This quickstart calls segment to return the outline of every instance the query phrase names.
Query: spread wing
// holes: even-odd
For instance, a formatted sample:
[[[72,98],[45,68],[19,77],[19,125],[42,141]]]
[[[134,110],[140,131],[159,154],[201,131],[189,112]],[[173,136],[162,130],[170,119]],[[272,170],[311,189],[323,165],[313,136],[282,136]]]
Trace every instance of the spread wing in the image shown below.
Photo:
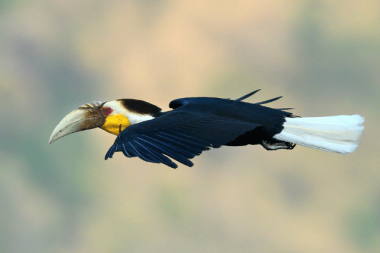
[[[186,105],[179,108],[168,112],[152,120],[146,121],[127,127],[116,139],[113,145],[106,154],[105,159],[112,158],[114,152],[121,151],[128,157],[138,157],[145,161],[155,163],[162,163],[175,169],[177,166],[170,158],[190,167],[194,164],[189,160],[202,153],[202,152],[211,148],[217,148],[235,139],[246,132],[254,129],[261,125],[221,115],[215,115],[199,110],[193,111],[186,108]]]

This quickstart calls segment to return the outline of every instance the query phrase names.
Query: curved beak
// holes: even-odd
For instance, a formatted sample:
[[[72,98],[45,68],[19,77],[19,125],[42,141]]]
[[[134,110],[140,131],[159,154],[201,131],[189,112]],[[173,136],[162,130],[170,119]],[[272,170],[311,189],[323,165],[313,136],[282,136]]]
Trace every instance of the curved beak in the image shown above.
[[[59,124],[55,128],[49,140],[49,145],[56,140],[69,134],[98,127],[104,124],[106,118],[100,109],[103,103],[97,101],[89,104],[86,104],[73,111],[63,118]]]

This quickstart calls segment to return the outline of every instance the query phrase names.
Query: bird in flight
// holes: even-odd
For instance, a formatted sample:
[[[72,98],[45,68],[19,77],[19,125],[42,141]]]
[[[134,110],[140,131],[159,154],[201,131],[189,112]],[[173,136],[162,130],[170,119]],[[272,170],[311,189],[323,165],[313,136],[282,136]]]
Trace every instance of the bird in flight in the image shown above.
[[[158,107],[145,101],[132,99],[121,99],[105,102],[94,102],[81,106],[64,117],[54,130],[49,140],[49,144],[58,139],[69,134],[98,127],[117,136],[114,143],[105,155],[105,159],[112,158],[115,152],[121,152],[127,157],[138,157],[146,162],[161,163],[176,169],[177,165],[172,159],[190,167],[194,165],[190,160],[208,149],[224,146],[242,146],[259,144],[267,150],[276,150],[280,149],[291,150],[298,145],[344,154],[353,152],[357,148],[363,128],[364,118],[359,115],[345,115],[325,117],[299,117],[287,112],[288,108],[275,109],[263,106],[282,97],[278,97],[257,103],[249,103],[242,101],[259,91],[257,90],[235,100],[209,97],[196,97],[182,98],[171,101],[169,106],[173,110],[164,112]]]

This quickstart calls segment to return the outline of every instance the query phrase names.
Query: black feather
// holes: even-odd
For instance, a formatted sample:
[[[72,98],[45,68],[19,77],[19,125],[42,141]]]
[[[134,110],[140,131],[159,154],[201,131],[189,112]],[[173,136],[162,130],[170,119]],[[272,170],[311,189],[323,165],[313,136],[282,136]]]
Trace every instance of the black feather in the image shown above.
[[[253,95],[262,89],[257,89],[259,90],[256,90],[241,97],[235,100],[237,101],[241,101]]]
[[[278,97],[264,101],[258,103],[254,103],[257,105],[266,104],[277,100],[283,97],[281,96]]]

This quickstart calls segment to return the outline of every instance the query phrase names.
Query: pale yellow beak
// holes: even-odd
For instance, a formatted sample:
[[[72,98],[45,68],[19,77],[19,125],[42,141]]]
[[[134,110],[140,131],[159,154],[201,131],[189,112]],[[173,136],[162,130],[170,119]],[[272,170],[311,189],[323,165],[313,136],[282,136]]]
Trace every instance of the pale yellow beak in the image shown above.
[[[102,103],[98,101],[86,104],[73,111],[63,118],[60,123],[56,126],[49,140],[49,145],[56,140],[69,134],[102,126],[105,122],[105,118],[106,118],[100,109]]]

